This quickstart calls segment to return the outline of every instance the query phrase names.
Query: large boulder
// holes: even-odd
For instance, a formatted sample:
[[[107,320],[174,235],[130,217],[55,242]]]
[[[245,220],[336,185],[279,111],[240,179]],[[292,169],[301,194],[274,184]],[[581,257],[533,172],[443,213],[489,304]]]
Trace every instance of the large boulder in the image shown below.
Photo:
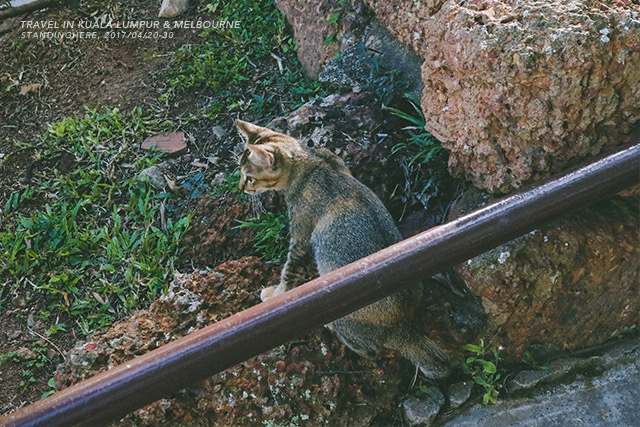
[[[626,330],[638,325],[640,318],[639,282],[640,274],[638,238],[640,231],[637,215],[640,208],[638,198],[625,198],[617,196],[576,213],[568,215],[458,266],[456,270],[472,292],[481,298],[487,317],[487,327],[483,333],[484,337],[493,337],[494,344],[503,346],[503,356],[521,358],[528,349],[542,357],[561,350],[580,349],[601,343]],[[453,216],[475,209],[484,197],[467,192],[452,210]]]
[[[509,0],[432,1],[367,0],[384,26],[425,60],[421,71],[425,86],[422,105],[427,121],[426,129],[438,137],[451,153],[449,163],[451,172],[465,177],[478,187],[494,193],[510,192],[524,183],[553,173],[582,158],[600,152],[603,147],[624,143],[640,133],[640,7],[631,0],[605,2],[586,0],[555,0],[540,2]]]

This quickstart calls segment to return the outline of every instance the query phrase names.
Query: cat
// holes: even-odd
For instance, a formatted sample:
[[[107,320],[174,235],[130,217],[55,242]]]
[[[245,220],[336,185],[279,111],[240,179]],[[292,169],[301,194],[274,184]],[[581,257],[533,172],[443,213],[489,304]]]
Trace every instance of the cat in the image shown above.
[[[280,284],[262,290],[261,297],[263,301],[281,294],[305,281],[305,272],[314,261],[320,275],[328,273],[380,250],[401,240],[400,234],[386,208],[371,190],[353,177],[341,158],[325,148],[312,150],[301,146],[295,138],[237,119],[236,125],[245,142],[245,148],[239,159],[240,177],[239,189],[251,195],[273,190],[283,192],[288,211],[291,238],[289,252],[281,274]],[[421,286],[412,286],[326,325],[342,342],[363,357],[375,358],[383,348],[396,350],[415,364],[427,378],[436,379],[449,375],[449,362],[443,351],[423,333],[415,315],[421,302]]]

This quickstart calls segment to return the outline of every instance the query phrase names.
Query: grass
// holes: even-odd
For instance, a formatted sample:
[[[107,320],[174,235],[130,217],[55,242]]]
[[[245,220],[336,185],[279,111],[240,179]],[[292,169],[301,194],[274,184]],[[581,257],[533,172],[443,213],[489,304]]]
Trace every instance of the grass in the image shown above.
[[[211,193],[211,197],[215,199],[228,196],[234,196],[239,200],[247,200],[248,196],[243,192],[239,188],[240,177],[240,173],[239,169],[236,169],[229,173],[230,174],[225,175],[223,180],[213,187],[213,189]]]
[[[248,0],[241,2],[214,1],[207,6],[210,13],[218,20],[241,21],[240,29],[218,30],[205,30],[200,34],[203,40],[200,44],[184,46],[174,54],[171,65],[164,75],[169,84],[162,99],[173,99],[186,92],[196,90],[205,91],[211,95],[211,99],[202,114],[214,120],[233,115],[252,113],[265,123],[274,117],[284,115],[313,98],[327,94],[321,83],[305,77],[295,53],[297,49],[284,19],[271,0]],[[255,83],[252,79],[257,75],[262,77]]]
[[[403,128],[409,135],[405,141],[395,144],[391,149],[391,154],[399,157],[405,174],[405,184],[402,190],[402,199],[405,205],[412,199],[417,199],[423,206],[425,210],[429,209],[431,199],[442,194],[448,194],[452,192],[450,187],[456,186],[448,172],[448,154],[434,136],[425,130],[426,122],[418,100],[410,94],[404,94],[406,108],[409,112],[393,107],[385,107],[392,115],[401,119],[409,124]]]
[[[3,301],[19,290],[28,291],[29,298],[44,297],[46,306],[37,315],[45,321],[61,316],[77,323],[84,335],[108,325],[143,302],[153,300],[165,290],[173,273],[173,265],[180,252],[179,242],[189,226],[189,217],[179,217],[171,211],[171,194],[155,192],[147,183],[135,178],[138,172],[161,161],[159,153],[137,151],[134,145],[152,133],[166,131],[167,123],[143,115],[140,107],[125,115],[115,109],[98,108],[88,111],[84,118],[70,118],[51,126],[38,142],[30,145],[37,160],[32,183],[23,190],[9,196],[0,218],[0,294]],[[48,330],[54,333],[65,326],[54,326]]]
[[[288,228],[289,222],[286,215],[269,212],[259,214],[259,215],[246,221],[238,221],[239,225],[234,228],[252,228],[256,229],[256,234],[254,248],[266,261],[277,261],[281,262],[285,260],[289,249],[289,237]]]

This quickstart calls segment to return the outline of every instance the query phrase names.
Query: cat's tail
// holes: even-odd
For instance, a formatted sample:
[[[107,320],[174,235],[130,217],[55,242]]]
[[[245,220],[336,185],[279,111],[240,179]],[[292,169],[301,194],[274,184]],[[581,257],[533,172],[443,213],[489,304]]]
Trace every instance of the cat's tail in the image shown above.
[[[444,351],[425,334],[412,326],[405,325],[404,327],[395,329],[387,338],[386,347],[399,352],[405,357],[415,364],[426,377],[430,379],[438,379],[446,377],[450,374],[450,363]]]

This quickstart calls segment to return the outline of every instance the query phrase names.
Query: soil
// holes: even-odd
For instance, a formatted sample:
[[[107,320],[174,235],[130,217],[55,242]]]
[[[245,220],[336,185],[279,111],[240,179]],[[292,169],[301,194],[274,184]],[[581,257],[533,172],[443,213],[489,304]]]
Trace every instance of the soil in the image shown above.
[[[48,125],[76,115],[83,116],[86,108],[93,108],[99,105],[119,108],[123,112],[137,106],[153,105],[166,84],[158,75],[168,65],[171,52],[188,43],[197,43],[199,36],[197,30],[186,29],[175,31],[173,38],[167,39],[80,40],[26,39],[21,37],[20,21],[57,21],[74,20],[103,15],[123,19],[139,19],[156,20],[160,2],[153,0],[119,2],[83,1],[79,9],[50,9],[19,17],[11,29],[0,34],[0,200],[4,204],[6,197],[29,182],[33,168],[55,168],[63,172],[73,167],[73,156],[57,158],[55,165],[44,164],[37,160],[35,150],[22,148],[19,143],[35,141],[46,129]],[[56,366],[76,341],[84,337],[79,328],[68,325],[68,330],[48,337],[45,333],[49,325],[40,324],[34,314],[46,307],[36,294],[27,292],[13,297],[0,310],[0,354],[19,351],[23,363],[3,363],[0,368],[0,414],[37,400],[50,388],[47,383],[53,376]],[[24,373],[25,362],[34,356],[33,350],[47,346],[45,355],[49,360],[44,366],[31,369],[31,375],[36,382],[30,383]],[[30,84],[41,84],[41,88],[26,94],[20,94],[20,88]],[[199,12],[192,7],[183,19],[190,19]],[[36,210],[39,202],[35,201],[32,207]]]

